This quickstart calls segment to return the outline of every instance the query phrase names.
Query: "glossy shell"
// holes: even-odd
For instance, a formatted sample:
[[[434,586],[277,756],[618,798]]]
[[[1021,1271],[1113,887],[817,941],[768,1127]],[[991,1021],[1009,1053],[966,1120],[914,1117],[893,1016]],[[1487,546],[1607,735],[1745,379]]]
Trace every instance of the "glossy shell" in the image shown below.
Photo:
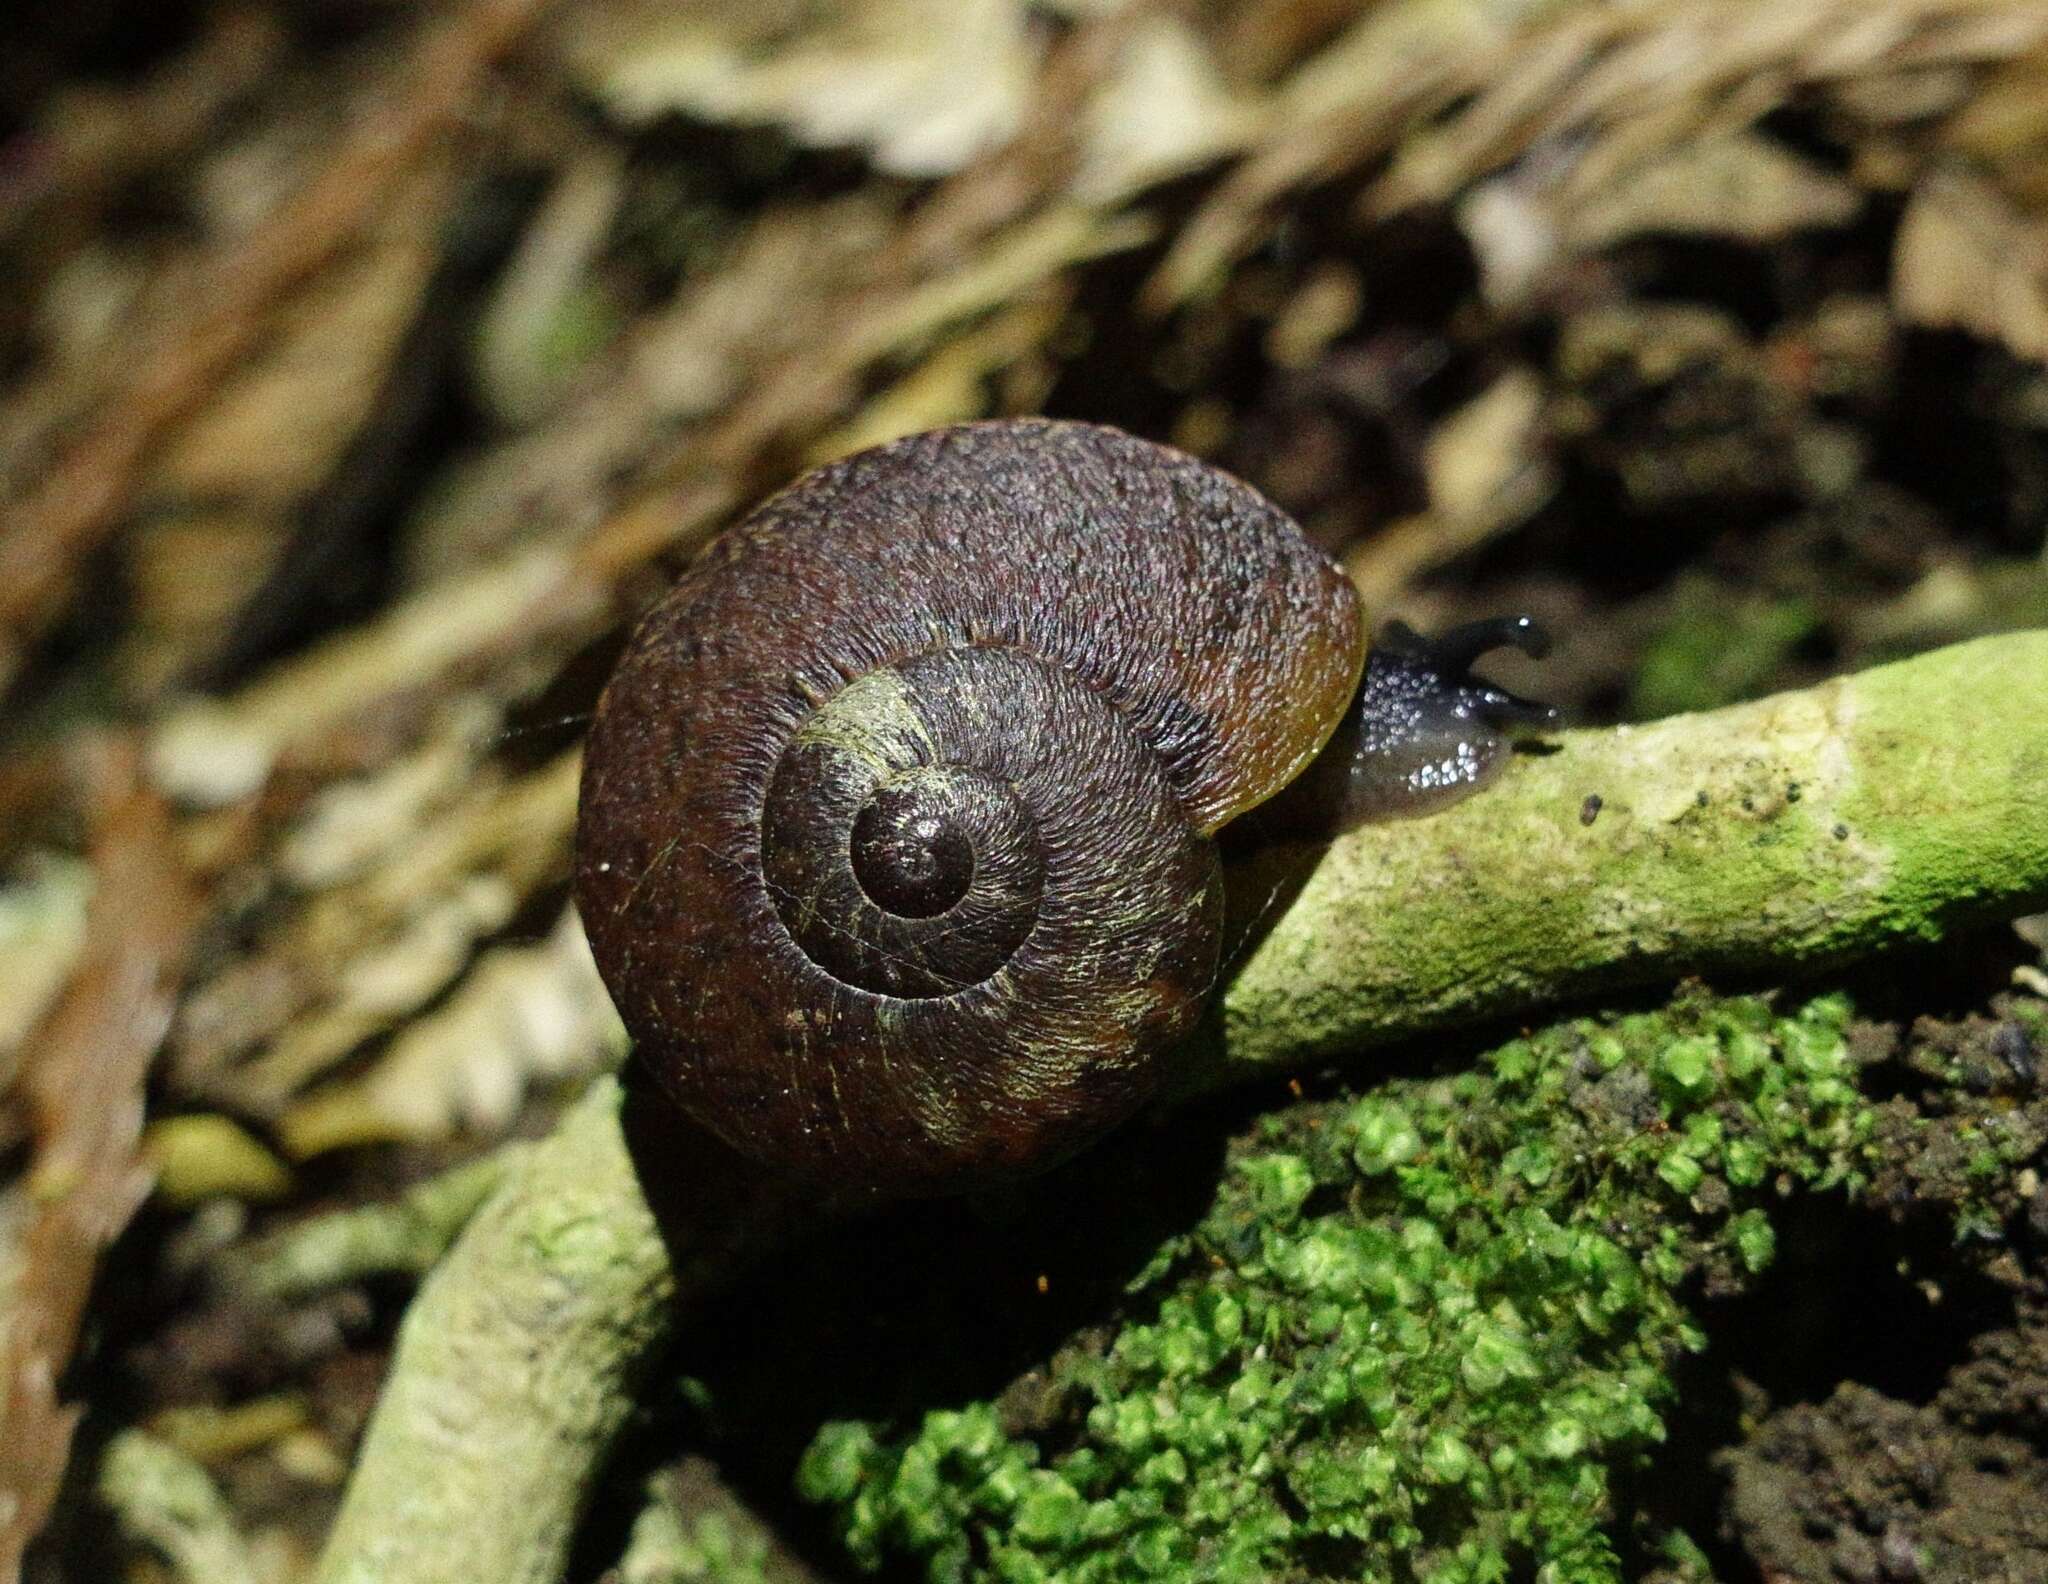
[[[944,1192],[1043,1169],[1124,1118],[1157,1088],[1159,1057],[1197,1018],[1216,971],[1221,905],[1213,832],[1293,779],[1333,730],[1359,682],[1365,635],[1351,586],[1282,514],[1241,483],[1185,456],[1101,427],[1024,420],[935,431],[812,472],[724,536],[640,626],[601,701],[584,768],[575,890],[600,968],[644,1059],[685,1110],[741,1152],[798,1178],[889,1193]]]

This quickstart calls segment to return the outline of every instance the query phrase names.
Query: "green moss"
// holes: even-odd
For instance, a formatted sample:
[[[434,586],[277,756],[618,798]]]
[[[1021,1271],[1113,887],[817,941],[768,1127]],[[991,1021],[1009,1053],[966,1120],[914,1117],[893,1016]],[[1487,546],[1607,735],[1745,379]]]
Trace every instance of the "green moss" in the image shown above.
[[[1766,1206],[1781,1181],[1834,1186],[1859,1181],[1875,1118],[1852,1084],[1842,999],[1822,999],[1785,1018],[1758,1001],[1693,997],[1657,1014],[1567,1025],[1505,1045],[1469,1074],[1392,1082],[1361,1099],[1293,1106],[1237,1148],[1206,1216],[1133,1283],[1128,1318],[1103,1347],[1066,1354],[1050,1368],[1067,1414],[1036,1441],[1006,1432],[992,1404],[933,1414],[907,1436],[857,1422],[826,1426],[798,1472],[805,1496],[833,1505],[849,1551],[864,1565],[908,1554],[936,1581],[1364,1580],[1398,1584],[1487,1584],[1531,1565],[1548,1584],[1592,1584],[1622,1578],[1611,1477],[1642,1462],[1663,1437],[1674,1360],[1703,1343],[1682,1291],[1704,1269],[1733,1280],[1768,1265],[1775,1242]],[[1681,1576],[1707,1578],[1683,1536],[1651,1537]]]

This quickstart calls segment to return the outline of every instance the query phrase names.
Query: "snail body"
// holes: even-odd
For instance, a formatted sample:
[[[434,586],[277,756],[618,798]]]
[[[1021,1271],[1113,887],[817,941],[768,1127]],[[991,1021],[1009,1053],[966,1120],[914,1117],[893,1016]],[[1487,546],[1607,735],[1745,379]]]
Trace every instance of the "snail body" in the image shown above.
[[[604,692],[586,753],[574,888],[596,960],[641,1056],[681,1107],[738,1152],[794,1180],[891,1195],[947,1192],[1031,1173],[1069,1155],[1139,1107],[1158,1088],[1161,1056],[1193,1028],[1218,969],[1224,907],[1216,831],[1298,779],[1341,726],[1352,758],[1388,715],[1371,697],[1428,666],[1367,664],[1365,622],[1352,586],[1280,511],[1239,481],[1179,453],[1097,426],[1033,420],[963,426],[908,438],[813,471],[728,531],[645,619]],[[1309,777],[1313,819],[1349,819],[1360,801],[1350,771]],[[1430,714],[1433,732],[1486,704],[1468,683]],[[1413,763],[1380,741],[1371,756],[1427,799]]]

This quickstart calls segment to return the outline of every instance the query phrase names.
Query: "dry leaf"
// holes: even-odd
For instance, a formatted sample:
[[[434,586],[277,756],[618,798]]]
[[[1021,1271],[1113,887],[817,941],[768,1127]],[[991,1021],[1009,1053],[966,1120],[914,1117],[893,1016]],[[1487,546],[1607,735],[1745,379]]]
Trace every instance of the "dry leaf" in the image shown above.
[[[1091,99],[1086,116],[1081,159],[1071,189],[1081,200],[1108,204],[1242,148],[1257,134],[1265,107],[1232,91],[1201,41],[1186,25],[1167,15],[1146,17],[1125,42],[1110,81]]]
[[[1013,308],[997,313],[988,323],[943,345],[909,374],[871,398],[851,424],[826,436],[810,450],[807,460],[818,463],[932,427],[986,416],[990,409],[988,387],[992,376],[1040,348],[1067,305],[1066,293],[1053,292],[1040,301],[1026,297]]]
[[[135,786],[128,756],[114,753],[104,771],[110,784],[92,850],[93,890],[81,949],[65,989],[24,1043],[18,1082],[33,1134],[32,1154],[21,1183],[0,1197],[0,1224],[10,1235],[0,1257],[0,1561],[0,1579],[11,1578],[57,1493],[78,1411],[60,1404],[56,1385],[73,1352],[99,1255],[126,1226],[148,1185],[139,1150],[146,1074],[171,1019],[183,963],[199,914],[199,902],[180,865],[166,811],[155,796]]]
[[[1668,152],[1624,173],[1562,212],[1564,234],[1577,249],[1590,250],[1645,233],[1724,236],[1756,244],[1802,230],[1839,226],[1851,221],[1861,208],[1862,196],[1852,184],[1815,166],[1761,135],[1745,132],[1700,141]]]
[[[1425,444],[1423,462],[1430,498],[1430,512],[1401,521],[1364,541],[1345,564],[1370,609],[1383,609],[1425,571],[1471,550],[1531,515],[1547,501],[1557,484],[1557,470],[1540,443],[1545,390],[1541,379],[1530,369],[1516,367],[1438,425]]]
[[[434,730],[419,747],[368,776],[337,781],[311,800],[277,851],[278,868],[286,879],[308,890],[331,888],[361,874],[406,843],[465,790],[491,746],[497,723],[494,713],[472,696],[453,701],[441,729]]]
[[[565,875],[580,761],[574,752],[510,782],[487,770],[473,773],[461,797],[395,841],[381,844],[376,863],[336,887],[310,896],[271,922],[257,956],[234,961],[188,999],[173,1066],[181,1091],[268,1116],[285,1106],[309,1081],[429,1002],[465,971],[478,941],[502,928],[537,889]]]
[[[166,1117],[150,1123],[143,1136],[142,1150],[156,1178],[155,1187],[160,1202],[185,1209],[222,1196],[247,1202],[271,1202],[285,1197],[293,1187],[290,1173],[271,1151],[232,1119],[215,1113]]]
[[[1039,58],[1025,6],[1016,0],[870,0],[833,6],[831,17],[777,39],[772,21],[728,5],[664,6],[642,25],[572,45],[572,61],[616,114],[636,123],[677,111],[715,122],[780,125],[794,140],[817,147],[865,147],[882,171],[929,177],[955,170],[1016,131]]]
[[[535,608],[574,591],[580,580],[572,560],[558,551],[545,548],[511,556],[422,590],[384,615],[265,673],[261,680],[224,700],[194,699],[166,713],[152,736],[149,753],[150,778],[165,792],[195,807],[217,807],[249,797],[262,786],[277,758],[296,742],[313,739],[359,714],[377,699],[433,684],[447,668],[499,644],[515,645],[533,629]]]
[[[2048,359],[2048,225],[2025,214],[1986,181],[1960,168],[1944,167],[1928,175],[1915,190],[1901,222],[1895,246],[1892,296],[1895,310],[1906,323],[1956,329],[2001,342],[2020,358]]]
[[[318,1092],[285,1114],[279,1134],[293,1157],[304,1158],[336,1148],[383,1140],[435,1140],[461,1133],[494,1135],[510,1123],[533,1081],[559,1082],[604,1071],[622,1058],[627,1044],[573,913],[566,913],[546,940],[535,946],[501,947],[486,953],[444,1007],[412,1023],[364,1077]]]

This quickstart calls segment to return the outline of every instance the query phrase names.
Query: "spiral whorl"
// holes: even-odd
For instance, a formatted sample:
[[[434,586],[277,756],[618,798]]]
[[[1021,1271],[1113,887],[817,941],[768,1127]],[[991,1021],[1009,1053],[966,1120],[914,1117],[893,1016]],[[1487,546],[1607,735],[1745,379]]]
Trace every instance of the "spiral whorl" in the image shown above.
[[[950,1189],[1045,1167],[1123,1118],[1157,1087],[1156,1060],[1196,1019],[1216,969],[1222,902],[1212,831],[1289,780],[1335,726],[1363,663],[1362,625],[1349,586],[1284,517],[1239,483],[1186,457],[1103,428],[1033,421],[939,430],[809,474],[727,535],[642,624],[601,703],[586,762],[576,892],[599,964],[642,1055],[686,1110],[740,1151],[798,1177],[904,1193]]]

